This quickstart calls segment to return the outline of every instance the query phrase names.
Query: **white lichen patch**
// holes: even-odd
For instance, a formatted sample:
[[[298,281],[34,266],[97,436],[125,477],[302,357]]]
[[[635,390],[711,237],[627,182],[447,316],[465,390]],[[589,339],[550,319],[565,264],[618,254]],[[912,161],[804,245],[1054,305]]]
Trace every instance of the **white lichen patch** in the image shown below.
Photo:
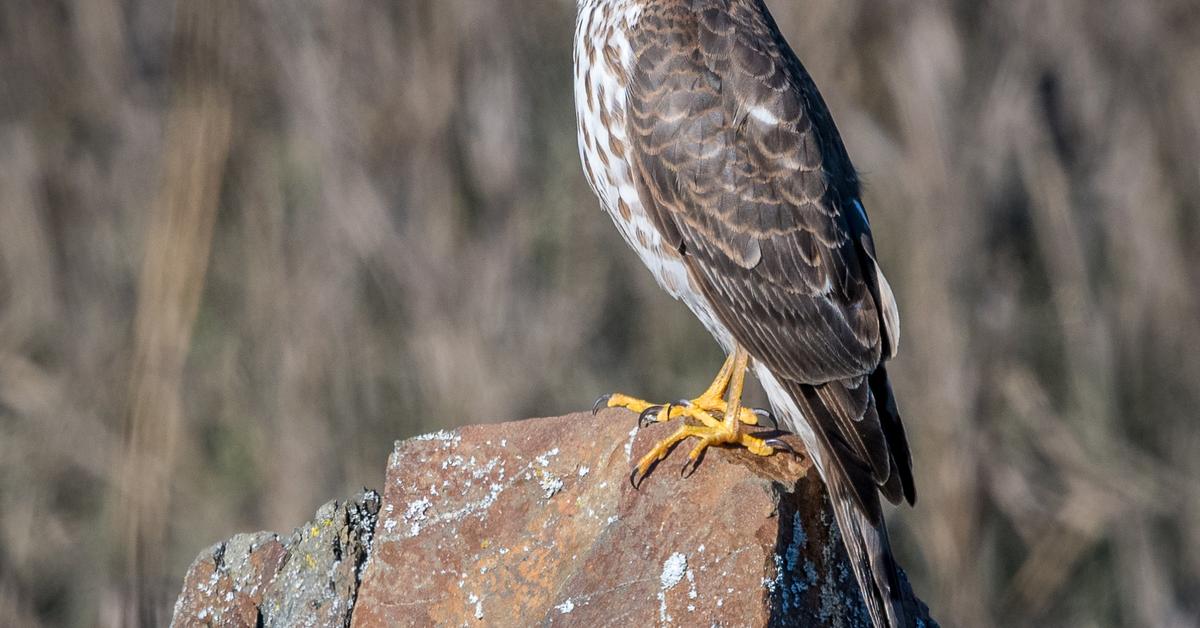
[[[536,457],[535,460],[537,463],[543,467],[549,466],[549,458],[557,456],[560,452],[559,448],[555,447],[555,448],[543,454]]]
[[[402,516],[404,520],[409,526],[408,537],[416,536],[420,531],[422,527],[422,523],[427,519],[426,513],[432,504],[430,500],[426,498],[420,498],[409,503],[405,511]],[[396,522],[389,518],[384,525],[385,531],[390,532],[395,528]]]
[[[406,513],[406,521],[408,512],[413,510],[415,504],[423,504],[424,509],[418,510],[419,514],[414,514],[410,523],[410,529],[406,537],[415,537],[424,527],[451,521],[459,521],[469,515],[486,510],[492,506],[506,487],[497,483],[491,483],[487,494],[478,501],[466,503],[461,507],[452,511],[437,514],[431,517],[426,515],[425,510],[431,505],[428,499],[423,498],[412,503]]]
[[[461,436],[455,432],[443,429],[438,431],[413,437],[412,440],[419,441],[435,441],[450,442],[454,444],[461,442]]]
[[[579,477],[583,477],[587,476],[590,471],[589,467],[585,466],[581,466],[578,471]]]
[[[634,441],[635,440],[639,429],[636,424],[629,433],[629,439],[626,444],[624,449],[627,460],[632,460],[632,449]]]
[[[572,612],[575,607],[573,600],[569,598],[560,604],[555,607],[561,614],[568,614]]]
[[[763,578],[763,586],[773,593],[782,582],[784,575],[784,567],[782,557],[776,554],[773,557],[775,569],[775,576],[772,578]]]
[[[563,489],[564,485],[563,480],[549,473],[542,475],[539,483],[544,493],[544,497],[547,499],[551,498]]]
[[[669,623],[673,620],[668,613],[665,593],[679,583],[683,578],[685,574],[690,572],[687,567],[687,558],[683,553],[675,552],[664,562],[660,577],[661,588],[657,595],[660,606],[659,611],[660,623]]]
[[[660,581],[663,591],[668,590],[680,582],[683,578],[687,569],[687,560],[685,555],[676,551],[664,562],[662,571],[660,575]]]
[[[420,498],[409,503],[403,516],[406,521],[421,520],[426,519],[426,513],[432,504],[430,500],[426,498]]]
[[[472,477],[477,480],[489,476],[496,468],[501,465],[501,460],[497,458],[492,458],[485,464],[481,466],[477,464],[473,456],[468,463],[471,469]],[[499,472],[499,479],[503,480],[505,472],[502,465]]]

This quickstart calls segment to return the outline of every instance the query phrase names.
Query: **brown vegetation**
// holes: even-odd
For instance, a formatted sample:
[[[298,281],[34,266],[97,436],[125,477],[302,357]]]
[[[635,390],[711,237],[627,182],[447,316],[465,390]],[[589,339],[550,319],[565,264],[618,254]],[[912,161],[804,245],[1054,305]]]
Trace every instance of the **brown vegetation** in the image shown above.
[[[196,549],[247,528],[289,529],[329,498],[382,481],[377,468],[396,438],[465,422],[564,413],[613,388],[665,400],[698,391],[719,364],[718,350],[682,307],[662,294],[621,242],[579,175],[570,87],[572,2],[531,0],[272,3],[259,0],[193,3],[98,0],[10,0],[0,4],[0,625],[121,625],[161,617]],[[1194,625],[1200,587],[1200,298],[1200,9],[1193,0],[924,1],[770,1],[783,28],[821,86],[869,188],[865,199],[905,323],[900,357],[891,369],[915,447],[919,504],[890,518],[898,552],[920,594],[946,625]]]

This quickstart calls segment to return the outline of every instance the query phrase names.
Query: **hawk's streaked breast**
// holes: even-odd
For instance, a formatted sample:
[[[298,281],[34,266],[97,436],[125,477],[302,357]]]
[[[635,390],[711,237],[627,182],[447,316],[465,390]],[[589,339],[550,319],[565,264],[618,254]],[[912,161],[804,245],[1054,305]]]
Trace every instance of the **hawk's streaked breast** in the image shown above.
[[[733,339],[692,280],[679,252],[665,242],[643,206],[627,155],[628,141],[626,122],[629,69],[633,61],[633,53],[627,35],[637,24],[643,10],[639,0],[581,0],[575,36],[575,96],[580,154],[587,180],[626,241],[652,273],[661,287],[674,297],[685,302],[728,352],[733,346]]]

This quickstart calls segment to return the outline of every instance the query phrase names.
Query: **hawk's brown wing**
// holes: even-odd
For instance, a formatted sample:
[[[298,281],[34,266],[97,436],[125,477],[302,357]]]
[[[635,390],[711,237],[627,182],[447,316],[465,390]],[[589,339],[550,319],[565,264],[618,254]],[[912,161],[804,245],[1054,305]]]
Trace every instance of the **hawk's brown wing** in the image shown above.
[[[633,162],[644,204],[668,240],[683,252],[695,279],[737,341],[781,379],[810,387],[809,401],[819,406],[809,418],[851,480],[864,511],[877,511],[876,486],[894,501],[912,490],[906,444],[889,442],[903,437],[898,415],[881,418],[868,379],[895,349],[899,326],[891,293],[876,267],[869,226],[858,200],[858,180],[826,107],[807,73],[787,46],[760,0],[682,0],[648,4],[631,38],[633,64],[629,81],[627,122]]]

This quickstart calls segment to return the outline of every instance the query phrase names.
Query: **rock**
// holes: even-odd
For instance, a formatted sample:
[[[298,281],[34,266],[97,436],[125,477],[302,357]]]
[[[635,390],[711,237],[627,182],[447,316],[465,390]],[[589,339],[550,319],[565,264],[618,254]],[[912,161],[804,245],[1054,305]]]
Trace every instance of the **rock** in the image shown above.
[[[594,418],[589,414],[463,428],[400,441],[389,459],[382,504],[367,498],[342,506],[331,504],[287,543],[269,534],[240,536],[201,555],[190,571],[176,610],[176,625],[258,625],[449,626],[603,625],[869,626],[867,617],[820,483],[804,458],[785,454],[762,459],[741,450],[713,449],[690,478],[679,477],[689,446],[681,445],[635,491],[627,478],[633,462],[675,427],[657,424],[637,432],[632,414],[611,409]],[[914,616],[933,627],[926,608],[906,590]]]
[[[378,532],[364,575],[353,625],[621,625],[673,623],[679,625],[839,625],[869,625],[821,487],[804,458],[784,454],[763,459],[739,450],[712,450],[691,478],[678,475],[690,447],[680,445],[636,491],[627,480],[631,465],[675,427],[661,424],[636,432],[632,414],[610,410],[596,417],[584,414],[501,425],[467,427],[398,443],[390,459]]]
[[[366,558],[380,505],[379,494],[367,491],[357,499],[349,502],[330,502],[320,508],[314,520],[295,530],[290,538],[282,539],[276,534],[265,532],[238,535],[203,552],[190,567],[174,610],[172,626],[345,626],[349,624],[363,564]]]

